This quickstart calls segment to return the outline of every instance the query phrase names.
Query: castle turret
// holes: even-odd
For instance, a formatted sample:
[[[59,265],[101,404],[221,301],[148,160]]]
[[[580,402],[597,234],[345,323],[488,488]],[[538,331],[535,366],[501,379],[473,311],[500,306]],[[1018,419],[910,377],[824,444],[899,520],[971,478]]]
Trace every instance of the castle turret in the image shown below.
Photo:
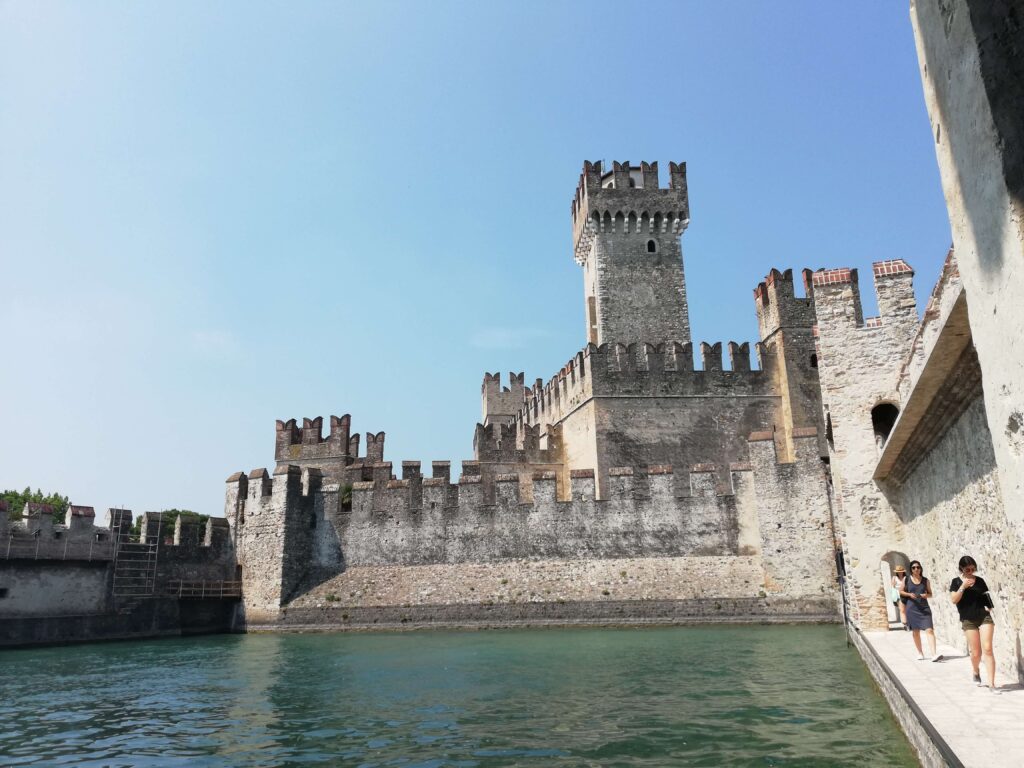
[[[481,390],[482,422],[485,427],[495,423],[507,424],[513,420],[518,412],[523,406],[525,397],[524,376],[522,372],[517,374],[509,372],[509,387],[502,388],[500,373],[485,373]]]
[[[324,417],[303,418],[301,428],[293,418],[286,421],[278,420],[276,424],[275,457],[278,468],[294,464],[302,469],[316,469],[321,471],[329,483],[350,482],[349,469],[354,463],[369,466],[383,461],[385,432],[366,433],[366,454],[360,462],[360,434],[351,432],[351,415],[347,414],[340,417],[331,415],[329,425],[329,433],[325,440],[323,435]]]
[[[824,443],[815,331],[816,322],[813,273],[808,268],[801,271],[804,297],[797,297],[791,268],[781,272],[773,268],[754,291],[755,304],[761,341],[760,352],[763,357],[762,364],[780,395],[781,412],[775,428],[779,429],[784,456],[792,458],[794,449],[792,438],[794,430],[819,428],[819,450],[822,455],[827,455]]]
[[[659,188],[657,163],[641,163],[640,169],[616,161],[611,172],[605,172],[600,162],[585,162],[572,207],[575,259],[584,269],[585,306],[588,342],[596,344],[675,341],[685,343],[691,340],[680,237],[689,222],[689,213],[685,163],[670,163],[670,186]]]
[[[900,408],[898,387],[900,369],[917,331],[917,315],[913,289],[913,269],[900,259],[874,263],[872,268],[880,317],[864,318],[857,269],[846,268],[819,270],[813,274],[815,308],[819,335],[819,371],[823,404],[828,426],[828,445],[837,513],[847,554],[857,553],[856,558],[848,558],[847,574],[858,624],[863,628],[884,629],[888,623],[877,565],[887,552],[900,549],[904,544],[903,522],[873,478],[879,451]]]

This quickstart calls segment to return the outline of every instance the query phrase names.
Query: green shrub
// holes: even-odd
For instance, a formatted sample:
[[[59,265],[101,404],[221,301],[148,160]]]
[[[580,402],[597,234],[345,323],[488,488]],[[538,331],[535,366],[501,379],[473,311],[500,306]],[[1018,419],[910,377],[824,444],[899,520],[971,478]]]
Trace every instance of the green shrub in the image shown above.
[[[166,540],[173,536],[178,517],[182,517],[197,522],[200,526],[204,526],[209,519],[209,515],[202,515],[190,510],[182,510],[175,508],[173,509],[162,510],[163,518],[161,526],[161,539]],[[141,534],[142,519],[144,515],[138,515],[135,519],[131,531],[133,538],[138,538]]]
[[[38,488],[34,492],[30,487],[26,487],[23,491],[5,490],[0,494],[0,498],[7,502],[9,520],[22,520],[26,503],[33,502],[47,504],[52,507],[54,522],[63,522],[69,505],[69,500],[67,496],[63,496],[58,493],[43,494]]]

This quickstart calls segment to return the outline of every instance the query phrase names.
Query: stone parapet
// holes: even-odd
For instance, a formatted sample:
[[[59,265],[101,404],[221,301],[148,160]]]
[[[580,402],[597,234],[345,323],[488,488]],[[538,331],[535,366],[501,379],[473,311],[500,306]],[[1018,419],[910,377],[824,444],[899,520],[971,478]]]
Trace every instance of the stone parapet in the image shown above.
[[[247,578],[244,590],[248,616],[275,617],[315,574],[319,580],[352,566],[429,566],[435,564],[492,563],[525,558],[610,559],[626,557],[673,557],[702,555],[729,558],[764,552],[766,595],[812,594],[823,600],[832,600],[832,538],[822,466],[816,455],[814,434],[795,437],[801,447],[794,462],[778,461],[772,441],[750,443],[750,461],[723,472],[716,465],[702,464],[678,471],[670,466],[612,468],[607,474],[608,498],[597,499],[594,470],[570,470],[568,500],[557,501],[555,472],[496,473],[493,502],[485,497],[483,479],[479,474],[463,474],[456,484],[444,477],[355,483],[350,510],[339,505],[336,491],[320,490],[296,467],[275,474],[269,495],[241,491],[248,480],[239,473],[229,483],[225,509],[233,511],[240,563]]]
[[[637,232],[681,234],[689,223],[689,210],[685,163],[670,163],[669,186],[665,188],[659,187],[657,162],[642,162],[639,169],[632,168],[629,163],[614,162],[611,174],[605,173],[602,162],[587,162],[584,165],[571,208],[576,261],[583,266],[595,236],[603,232]]]
[[[722,370],[722,343],[700,344],[702,368],[695,368],[691,343],[666,342],[657,344],[639,342],[632,344],[591,344],[582,350],[545,385],[539,378],[532,388],[526,390],[524,404],[513,420],[516,426],[556,424],[592,397],[637,396],[655,397],[756,395],[771,396],[775,394],[770,378],[764,370],[751,369],[748,344],[729,343],[728,348],[733,370]],[[757,354],[759,360],[763,358],[763,351],[758,343]]]

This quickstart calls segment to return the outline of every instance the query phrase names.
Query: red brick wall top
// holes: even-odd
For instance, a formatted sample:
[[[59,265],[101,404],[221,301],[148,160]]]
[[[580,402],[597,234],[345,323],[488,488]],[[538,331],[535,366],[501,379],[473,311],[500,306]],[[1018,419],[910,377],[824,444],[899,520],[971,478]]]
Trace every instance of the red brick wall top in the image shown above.
[[[856,271],[848,268],[841,268],[837,269],[825,269],[817,271],[813,275],[813,286],[819,286],[847,283],[853,282]]]
[[[875,277],[887,276],[899,274],[913,274],[913,270],[903,259],[895,259],[872,263],[873,271]]]

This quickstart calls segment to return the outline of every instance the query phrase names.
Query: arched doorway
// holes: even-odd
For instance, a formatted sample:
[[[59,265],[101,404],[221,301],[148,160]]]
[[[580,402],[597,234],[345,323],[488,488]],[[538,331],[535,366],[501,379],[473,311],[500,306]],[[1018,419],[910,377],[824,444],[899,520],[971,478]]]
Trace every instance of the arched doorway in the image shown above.
[[[883,593],[886,605],[887,617],[890,625],[901,623],[898,605],[894,604],[890,598],[892,584],[893,570],[897,565],[901,565],[909,572],[909,566],[910,560],[906,554],[896,551],[891,551],[882,556],[879,567],[883,588]]]

